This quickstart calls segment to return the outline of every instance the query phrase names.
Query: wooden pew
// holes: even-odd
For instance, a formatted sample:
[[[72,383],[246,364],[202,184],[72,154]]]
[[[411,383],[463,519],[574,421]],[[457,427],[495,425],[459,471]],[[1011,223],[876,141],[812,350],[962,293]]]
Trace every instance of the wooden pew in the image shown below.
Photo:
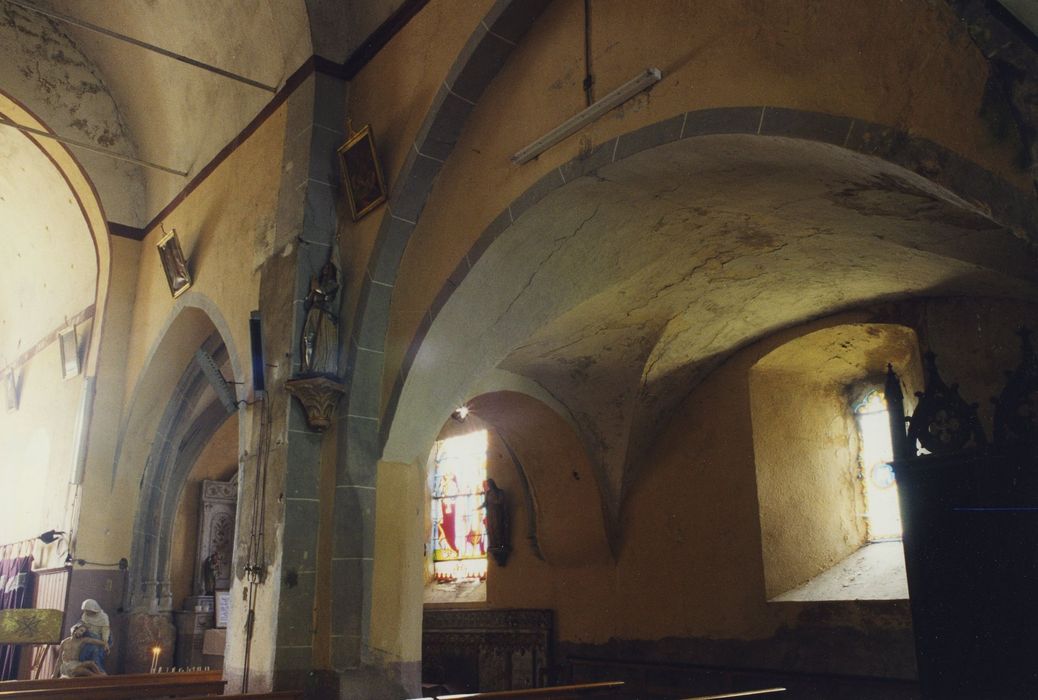
[[[158,686],[148,685],[100,685],[89,687],[55,688],[0,692],[0,699],[39,700],[133,700],[212,696],[222,695],[224,681],[216,683],[202,684],[195,684],[189,687],[171,684]]]
[[[219,682],[222,678],[222,671],[199,671],[151,674],[147,673],[65,678],[0,681],[0,691],[82,687],[93,687],[99,685],[142,685],[157,686],[171,683],[179,685],[195,683]]]
[[[305,691],[297,690],[220,695],[226,686],[219,671],[204,671],[150,674],[132,674],[92,677],[11,681],[0,682],[0,700],[7,698],[43,698],[47,700],[54,698],[69,698],[73,700],[93,700],[102,698],[125,699],[164,698],[175,697],[179,700],[211,700],[215,697],[226,698],[230,700],[303,700]]]
[[[771,688],[727,693],[715,695],[703,696],[698,696],[684,699],[686,700],[721,700],[733,698],[739,698],[751,696],[757,696],[775,694],[785,692],[786,688],[779,687]]]
[[[526,700],[531,698],[546,699],[562,699],[586,697],[596,695],[608,695],[613,694],[620,690],[625,684],[621,681],[604,682],[545,687],[519,690],[499,691],[494,691],[479,693],[440,695],[433,698],[424,698],[420,700]]]
[[[222,695],[226,682],[222,680],[193,679],[178,683],[174,681],[106,684],[102,682],[96,682],[85,684],[68,684],[60,682],[67,679],[54,679],[51,686],[43,688],[10,690],[0,690],[0,700],[16,699],[23,700],[141,700],[148,698],[192,697]]]
[[[618,692],[625,684],[620,681],[557,686],[530,689],[463,694],[441,695],[430,698],[422,698],[417,700],[525,700],[535,698],[563,699],[612,694]],[[772,688],[735,692],[691,698],[685,700],[718,700],[775,694],[785,692],[785,688]]]
[[[303,691],[275,691],[271,693],[242,693],[230,695],[222,695],[219,697],[229,700],[303,700]],[[179,698],[179,700],[213,700],[213,696],[199,696],[187,698]]]

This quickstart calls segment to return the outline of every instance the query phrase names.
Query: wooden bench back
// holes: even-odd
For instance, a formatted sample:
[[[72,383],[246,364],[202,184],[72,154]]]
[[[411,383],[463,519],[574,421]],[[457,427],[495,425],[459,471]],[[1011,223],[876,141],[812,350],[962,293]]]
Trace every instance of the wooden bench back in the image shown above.
[[[279,691],[260,693],[250,693],[222,695],[220,699],[235,700],[303,700],[305,691],[299,690],[294,691]],[[181,700],[212,700],[211,696],[192,696],[178,699]]]
[[[222,677],[222,671],[207,671],[147,674],[146,673],[66,678],[58,678],[4,681],[0,682],[0,691],[81,687],[93,687],[99,685],[143,685],[184,684],[220,681]]]
[[[605,682],[557,686],[529,689],[465,694],[441,695],[430,698],[421,698],[416,700],[524,700],[537,698],[558,700],[572,698],[579,698],[597,695],[608,695],[619,691],[625,684],[620,681]],[[784,693],[785,688],[770,688],[689,698],[685,700],[717,700]]]
[[[690,698],[684,700],[725,700],[733,698],[742,698],[752,696],[758,696],[775,694],[785,692],[787,688],[779,687],[761,689],[745,691],[733,692],[721,694],[705,696],[698,696]]]
[[[497,691],[469,694],[440,695],[428,700],[525,700],[529,698],[559,699],[570,698],[579,698],[596,695],[606,695],[614,693],[621,689],[625,683],[621,681],[604,682],[545,687],[519,690]]]
[[[95,683],[76,686],[63,685],[56,687],[21,690],[0,690],[0,700],[14,699],[23,700],[143,700],[149,698],[190,697],[222,695],[226,681],[221,680],[195,681],[179,684],[171,682],[162,683],[108,684]]]

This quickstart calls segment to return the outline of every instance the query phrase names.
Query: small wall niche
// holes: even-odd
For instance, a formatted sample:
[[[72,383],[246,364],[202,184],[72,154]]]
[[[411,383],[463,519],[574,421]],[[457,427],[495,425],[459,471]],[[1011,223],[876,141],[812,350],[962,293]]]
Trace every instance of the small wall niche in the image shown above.
[[[897,598],[906,590],[903,563],[897,542],[869,548],[868,512],[855,403],[871,385],[881,387],[888,361],[901,369],[907,396],[923,385],[916,333],[908,327],[889,324],[844,324],[809,333],[777,347],[751,368],[749,380],[758,496],[767,600],[824,600]]]

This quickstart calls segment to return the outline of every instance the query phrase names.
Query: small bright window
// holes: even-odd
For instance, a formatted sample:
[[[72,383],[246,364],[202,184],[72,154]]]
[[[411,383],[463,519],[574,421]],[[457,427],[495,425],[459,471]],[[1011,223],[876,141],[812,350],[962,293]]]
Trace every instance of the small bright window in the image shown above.
[[[432,480],[431,535],[430,550],[433,554],[433,581],[443,583],[485,580],[487,572],[484,490],[486,475],[487,432],[483,430],[439,441],[436,446]]]
[[[901,539],[902,531],[895,475],[890,463],[893,457],[888,413],[884,397],[880,391],[872,390],[854,407],[859,429],[860,443],[860,477],[863,482],[866,514],[867,537],[870,542]]]

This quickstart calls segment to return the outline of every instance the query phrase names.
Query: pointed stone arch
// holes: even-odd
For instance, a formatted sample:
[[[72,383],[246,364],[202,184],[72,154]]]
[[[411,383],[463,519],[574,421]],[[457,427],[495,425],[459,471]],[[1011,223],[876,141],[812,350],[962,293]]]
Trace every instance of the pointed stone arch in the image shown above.
[[[219,366],[229,370],[231,382],[240,382],[244,372],[226,322],[208,299],[197,293],[188,293],[178,301],[179,306],[154,344],[133,394],[112,479],[139,475],[140,486],[131,545],[129,601],[132,609],[156,612],[172,610],[170,553],[176,509],[190,470],[204,447],[231,415],[213,391],[194,355],[199,348],[209,354]],[[150,435],[148,440],[125,441],[128,435]],[[139,460],[144,462],[143,470],[133,470],[133,464]],[[168,397],[164,403],[155,397]]]

